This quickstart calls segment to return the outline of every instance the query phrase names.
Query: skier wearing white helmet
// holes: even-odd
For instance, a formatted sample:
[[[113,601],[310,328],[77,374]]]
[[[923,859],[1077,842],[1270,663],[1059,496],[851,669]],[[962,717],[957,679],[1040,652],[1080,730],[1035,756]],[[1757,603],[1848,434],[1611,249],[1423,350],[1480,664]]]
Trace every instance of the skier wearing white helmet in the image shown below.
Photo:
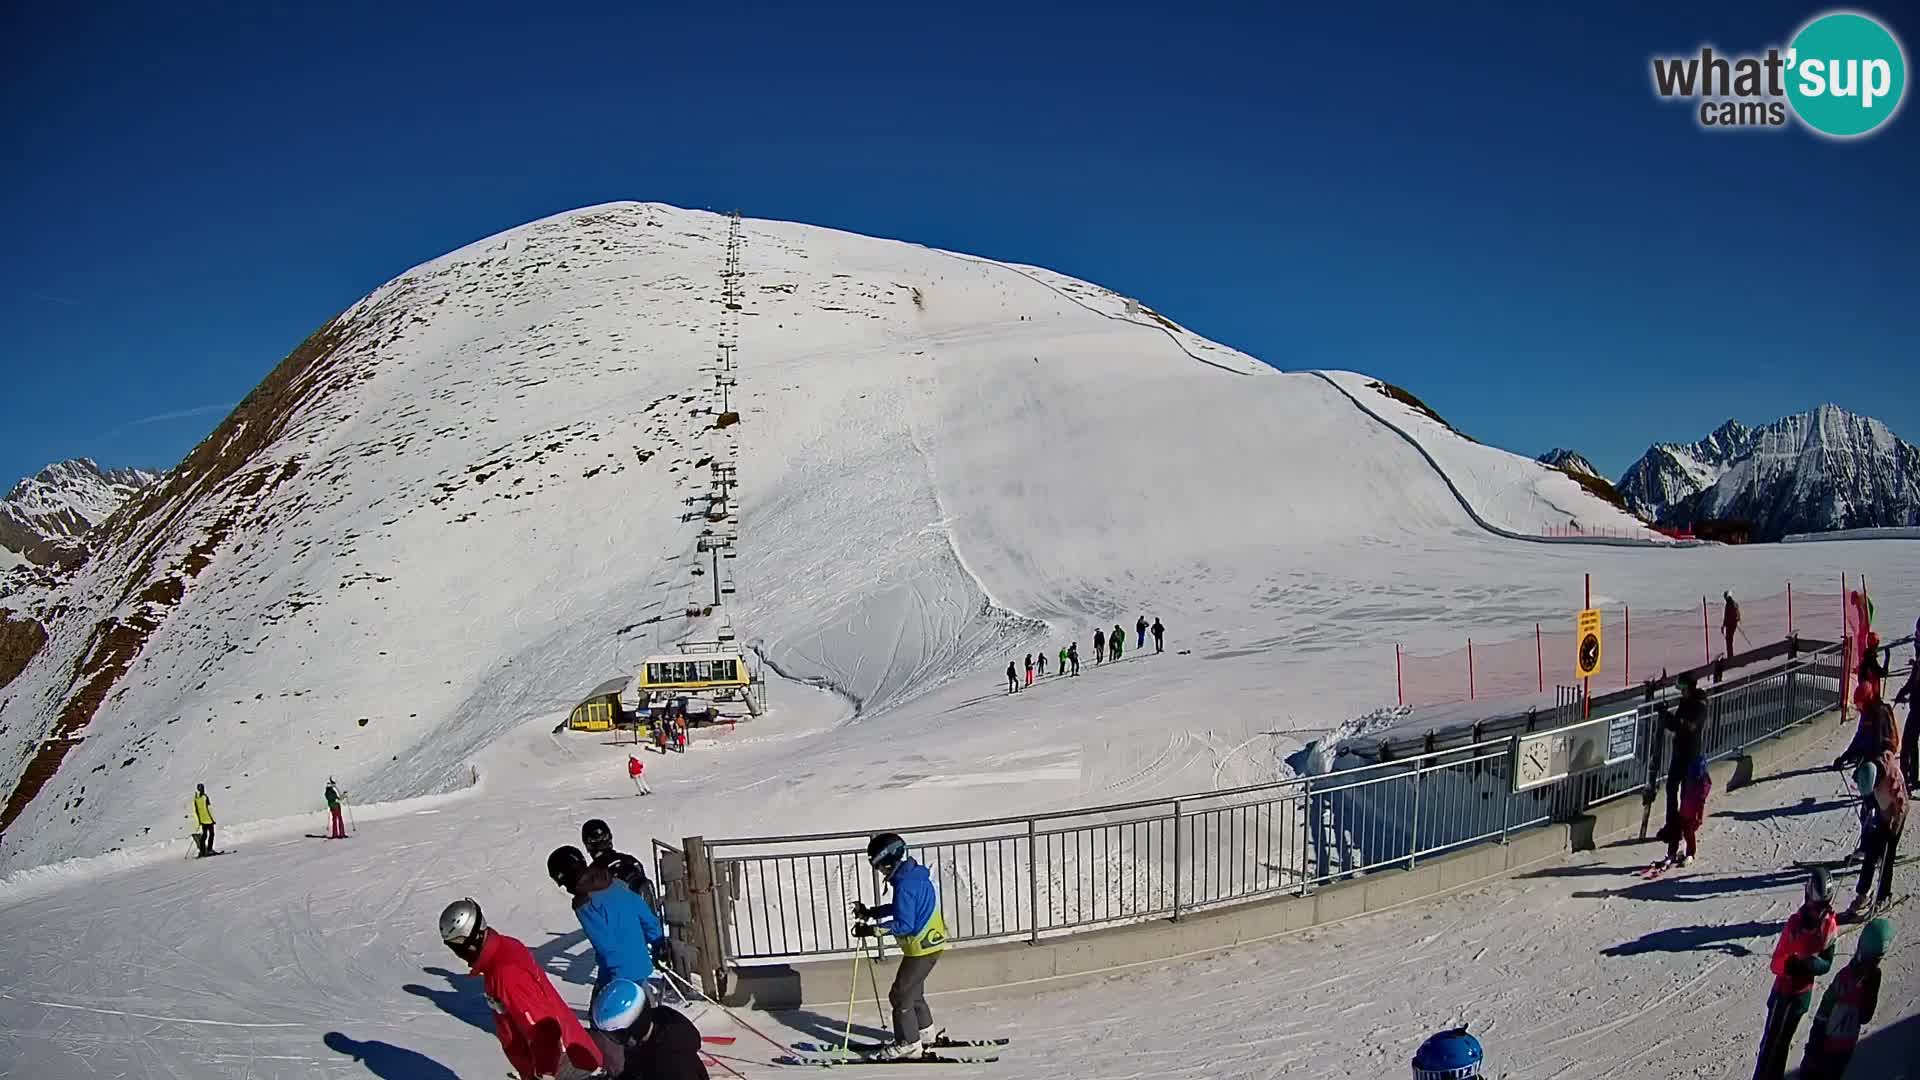
[[[604,1061],[600,1051],[522,942],[488,926],[480,905],[470,897],[448,904],[439,917],[438,926],[442,941],[482,979],[485,996],[493,1011],[494,1031],[509,1062],[521,1080],[541,1080],[584,1077],[600,1069]]]

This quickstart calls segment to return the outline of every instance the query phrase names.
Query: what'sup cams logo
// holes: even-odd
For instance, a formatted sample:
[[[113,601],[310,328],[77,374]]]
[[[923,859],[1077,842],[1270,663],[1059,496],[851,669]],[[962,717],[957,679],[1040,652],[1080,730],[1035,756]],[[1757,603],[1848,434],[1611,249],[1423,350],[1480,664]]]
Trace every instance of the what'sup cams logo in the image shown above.
[[[1900,43],[1888,28],[1872,16],[1850,11],[1833,11],[1815,17],[1799,29],[1785,50],[1771,46],[1762,54],[1724,55],[1705,45],[1695,55],[1654,57],[1651,62],[1653,87],[1659,98],[1697,101],[1697,124],[1708,129],[1782,128],[1794,117],[1818,135],[1841,139],[1865,136],[1883,127],[1899,110],[1906,83],[1906,59]]]

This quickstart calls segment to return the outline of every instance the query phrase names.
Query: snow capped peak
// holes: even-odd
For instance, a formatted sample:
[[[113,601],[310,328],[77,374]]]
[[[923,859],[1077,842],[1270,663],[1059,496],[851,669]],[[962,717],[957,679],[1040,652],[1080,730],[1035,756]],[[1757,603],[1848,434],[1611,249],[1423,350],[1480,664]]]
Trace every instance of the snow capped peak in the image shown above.
[[[1602,474],[1584,456],[1573,450],[1562,448],[1555,448],[1535,459],[1540,462],[1554,468],[1573,473],[1599,478]]]
[[[104,470],[91,459],[82,457],[50,464],[33,476],[19,481],[0,504],[0,548],[13,553],[20,561],[41,564],[56,562],[62,553],[73,550],[78,540],[135,495],[157,483],[163,474],[135,468]]]
[[[1882,421],[1827,403],[1754,429],[1731,419],[1698,443],[1654,445],[1624,476],[1619,488],[1635,509],[1671,525],[1734,522],[1738,534],[1765,541],[1793,533],[1920,523],[1920,452],[1893,434]]]

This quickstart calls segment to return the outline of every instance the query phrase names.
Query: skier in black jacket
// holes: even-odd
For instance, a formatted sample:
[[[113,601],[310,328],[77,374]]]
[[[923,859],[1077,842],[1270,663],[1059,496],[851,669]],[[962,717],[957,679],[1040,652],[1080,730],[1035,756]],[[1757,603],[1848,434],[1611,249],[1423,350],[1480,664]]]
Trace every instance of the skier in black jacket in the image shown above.
[[[1675,679],[1680,689],[1679,699],[1671,711],[1664,702],[1659,705],[1657,711],[1662,727],[1670,733],[1670,752],[1667,762],[1666,798],[1667,822],[1671,825],[1679,820],[1681,788],[1695,759],[1701,756],[1703,731],[1707,718],[1707,699],[1691,673],[1683,673]]]
[[[602,819],[591,819],[581,827],[582,846],[592,859],[591,865],[605,869],[616,879],[623,882],[658,912],[659,906],[654,886],[647,875],[643,864],[633,856],[615,850],[609,825]]]
[[[702,1040],[699,1031],[687,1017],[674,1009],[659,1003],[658,992],[652,983],[638,984],[624,979],[611,982],[596,998],[592,1011],[593,1026],[615,1044],[607,1063],[608,1075],[617,1080],[711,1080],[702,1058]]]

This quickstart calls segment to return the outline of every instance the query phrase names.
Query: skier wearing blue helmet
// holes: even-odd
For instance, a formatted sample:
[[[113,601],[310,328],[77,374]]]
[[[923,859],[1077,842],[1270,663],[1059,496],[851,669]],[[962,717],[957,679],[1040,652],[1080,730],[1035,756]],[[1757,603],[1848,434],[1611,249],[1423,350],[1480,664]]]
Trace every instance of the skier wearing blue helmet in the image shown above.
[[[1483,1052],[1480,1042],[1462,1026],[1434,1034],[1424,1041],[1416,1052],[1411,1064],[1413,1080],[1468,1080],[1482,1076]]]
[[[613,979],[595,999],[592,1010],[593,1027],[612,1043],[618,1056],[608,1054],[608,1077],[615,1080],[709,1080],[709,1074],[702,1059],[702,1038],[693,1023],[678,1011],[660,1003],[658,988],[652,983],[639,983],[626,979]]]

